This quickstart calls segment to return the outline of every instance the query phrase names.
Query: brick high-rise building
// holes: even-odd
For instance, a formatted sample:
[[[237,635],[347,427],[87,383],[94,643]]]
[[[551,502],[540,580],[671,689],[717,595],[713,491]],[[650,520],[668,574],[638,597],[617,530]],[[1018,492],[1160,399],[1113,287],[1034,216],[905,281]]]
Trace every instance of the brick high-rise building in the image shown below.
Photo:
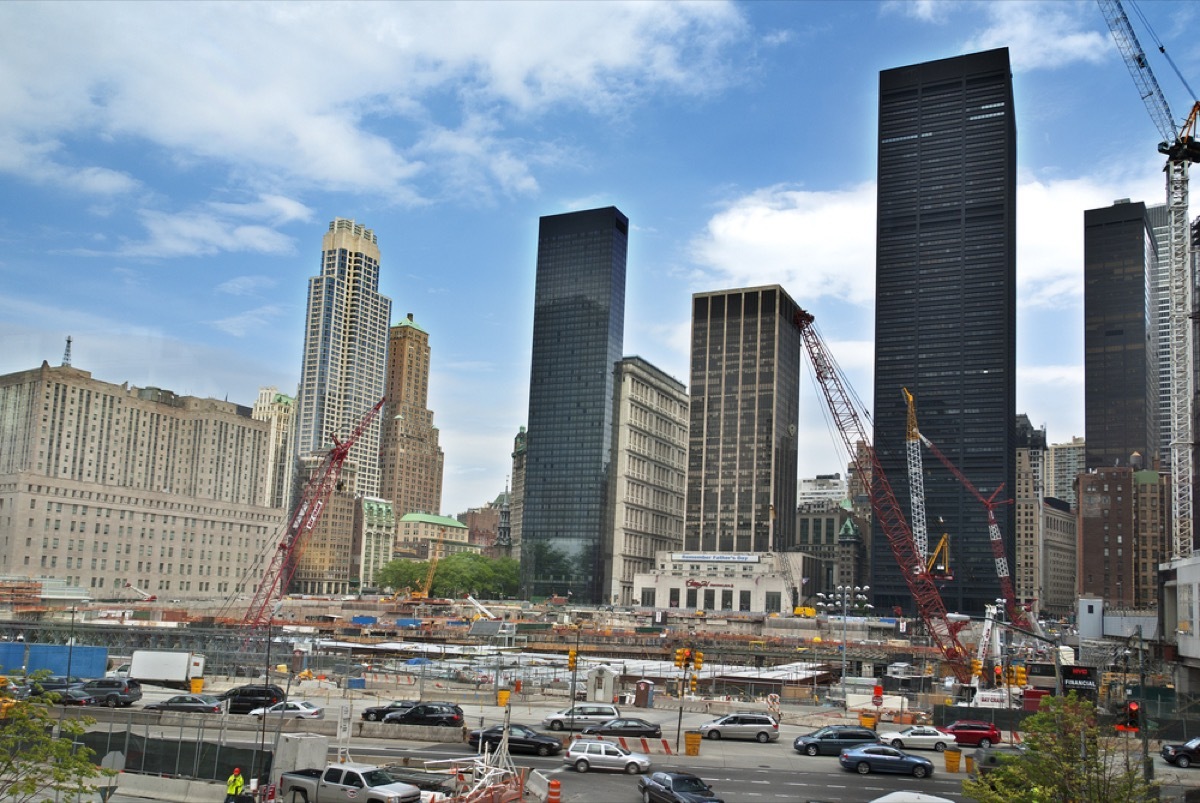
[[[428,333],[416,324],[411,313],[391,329],[388,348],[386,382],[386,403],[383,411],[380,497],[392,501],[398,518],[409,512],[440,514],[444,456],[439,444],[439,432],[433,422],[433,412],[427,407],[431,357]]]

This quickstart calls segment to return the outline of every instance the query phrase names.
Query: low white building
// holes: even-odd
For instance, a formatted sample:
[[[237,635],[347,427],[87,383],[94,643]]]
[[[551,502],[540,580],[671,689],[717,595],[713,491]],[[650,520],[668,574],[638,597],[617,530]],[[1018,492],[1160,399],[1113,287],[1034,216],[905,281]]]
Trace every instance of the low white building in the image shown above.
[[[714,612],[792,613],[794,607],[820,589],[812,584],[824,574],[819,569],[819,560],[800,552],[778,553],[657,552],[655,558],[655,571],[635,575],[634,582],[641,605],[645,607]]]

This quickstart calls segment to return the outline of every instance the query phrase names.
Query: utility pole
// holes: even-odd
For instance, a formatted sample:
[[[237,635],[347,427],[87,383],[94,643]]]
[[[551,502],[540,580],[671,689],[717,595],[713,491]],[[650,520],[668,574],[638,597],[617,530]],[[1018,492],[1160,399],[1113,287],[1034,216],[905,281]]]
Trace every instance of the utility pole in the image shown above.
[[[1138,625],[1136,629],[1138,645],[1139,691],[1138,724],[1141,738],[1143,771],[1144,779],[1148,784],[1154,781],[1154,763],[1149,754],[1145,691],[1145,666],[1143,633],[1142,626]]]

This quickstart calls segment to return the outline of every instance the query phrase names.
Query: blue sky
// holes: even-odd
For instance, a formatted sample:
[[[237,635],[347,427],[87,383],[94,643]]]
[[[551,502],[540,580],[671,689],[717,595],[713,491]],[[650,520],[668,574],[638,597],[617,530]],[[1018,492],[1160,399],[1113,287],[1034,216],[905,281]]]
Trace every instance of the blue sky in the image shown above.
[[[394,321],[409,313],[432,334],[431,402],[447,459],[442,513],[452,514],[494,498],[505,486],[513,437],[526,418],[538,216],[613,204],[630,217],[625,347],[685,381],[691,293],[777,282],[810,311],[861,398],[871,399],[875,140],[879,70],[999,46],[1009,46],[1014,67],[1019,161],[1018,406],[1057,443],[1082,433],[1082,214],[1121,197],[1160,203],[1164,195],[1157,135],[1094,2],[944,2],[564,3],[0,3],[0,140],[0,374],[61,362],[66,335],[74,337],[73,364],[98,378],[250,404],[262,384],[293,393],[298,379],[307,279],[318,271],[321,236],[333,217],[350,217],[376,231],[382,254],[381,291],[393,299]],[[1163,1],[1139,6],[1186,77],[1200,82],[1200,4]],[[801,476],[844,470],[809,379],[801,407]],[[1183,87],[1141,26],[1137,31],[1177,115],[1191,106]]]

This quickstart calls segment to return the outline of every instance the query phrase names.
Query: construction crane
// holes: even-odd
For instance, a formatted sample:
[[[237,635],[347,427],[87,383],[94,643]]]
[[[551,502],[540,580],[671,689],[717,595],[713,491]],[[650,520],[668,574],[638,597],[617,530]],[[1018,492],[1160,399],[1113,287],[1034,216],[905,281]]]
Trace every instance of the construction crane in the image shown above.
[[[923,558],[918,552],[904,514],[862,423],[865,413],[861,414],[848,390],[847,383],[816,330],[813,315],[798,309],[794,318],[830,412],[847,453],[854,456],[857,473],[867,476],[867,467],[859,462],[867,459],[872,478],[870,498],[874,515],[889,543],[927,632],[960,683],[968,684],[971,677],[968,654],[957,635],[966,622],[952,620]]]
[[[928,540],[925,504],[923,466],[922,462],[920,438],[916,415],[915,400],[907,388],[901,388],[907,407],[906,448],[911,510],[911,528],[913,540],[920,558],[929,566],[928,555]]]
[[[268,568],[259,582],[242,622],[245,627],[260,628],[269,624],[272,614],[287,592],[308,536],[321,518],[324,507],[337,484],[345,461],[351,448],[383,407],[385,399],[380,399],[363,417],[344,442],[332,437],[334,445],[325,455],[320,465],[307,481],[300,499],[274,551]]]
[[[431,545],[429,564],[425,580],[420,589],[412,592],[407,599],[420,601],[429,599],[433,582],[440,557],[444,539],[444,535],[440,535],[435,543]]]
[[[140,601],[149,602],[153,602],[157,601],[157,596],[149,593],[135,586],[128,582],[126,582],[123,587],[131,590],[140,597]]]
[[[1168,219],[1170,304],[1169,308],[1171,404],[1170,433],[1172,504],[1172,558],[1190,557],[1193,550],[1193,392],[1192,321],[1193,283],[1190,269],[1188,207],[1190,163],[1200,162],[1200,144],[1194,139],[1200,103],[1193,98],[1193,106],[1183,125],[1178,127],[1120,0],[1097,0],[1117,46],[1162,140],[1157,150],[1168,158],[1165,168]]]

